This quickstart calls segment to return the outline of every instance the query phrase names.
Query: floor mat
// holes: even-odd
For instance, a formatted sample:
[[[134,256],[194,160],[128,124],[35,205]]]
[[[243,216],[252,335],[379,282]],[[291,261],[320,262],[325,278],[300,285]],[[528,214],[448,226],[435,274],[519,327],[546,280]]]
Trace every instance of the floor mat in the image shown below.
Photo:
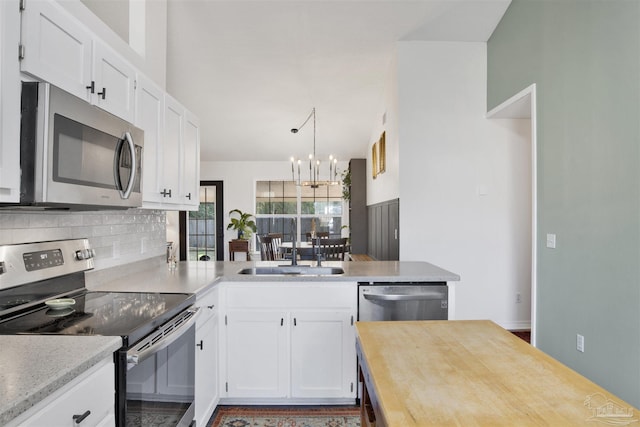
[[[222,406],[217,409],[210,427],[360,427],[359,408],[354,406],[342,407],[291,407],[279,408],[254,406],[256,407],[244,407]]]

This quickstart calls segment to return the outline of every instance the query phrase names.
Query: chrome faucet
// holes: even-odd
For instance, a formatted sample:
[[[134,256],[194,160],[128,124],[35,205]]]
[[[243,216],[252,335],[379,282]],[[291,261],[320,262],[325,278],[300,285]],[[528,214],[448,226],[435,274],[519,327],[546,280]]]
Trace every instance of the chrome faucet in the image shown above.
[[[292,238],[292,261],[291,265],[293,266],[297,266],[297,250],[296,246],[297,234],[297,226],[296,219],[292,217],[291,222],[291,230],[290,230]]]

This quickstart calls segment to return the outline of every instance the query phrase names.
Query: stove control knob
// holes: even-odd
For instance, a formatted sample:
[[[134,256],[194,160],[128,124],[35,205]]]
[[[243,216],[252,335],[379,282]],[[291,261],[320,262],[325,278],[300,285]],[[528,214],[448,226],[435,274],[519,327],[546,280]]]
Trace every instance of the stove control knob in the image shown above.
[[[76,251],[75,255],[77,260],[86,260],[95,257],[95,253],[94,249],[84,249]]]

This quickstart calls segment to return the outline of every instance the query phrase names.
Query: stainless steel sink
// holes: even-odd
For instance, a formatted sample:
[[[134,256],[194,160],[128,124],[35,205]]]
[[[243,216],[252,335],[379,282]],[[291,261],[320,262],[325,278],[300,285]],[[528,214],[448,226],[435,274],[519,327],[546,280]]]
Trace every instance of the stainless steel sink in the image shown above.
[[[248,268],[243,269],[239,271],[239,274],[248,275],[294,275],[311,276],[334,275],[344,274],[344,270],[339,267],[317,267],[300,265],[302,266],[288,266],[271,266]]]

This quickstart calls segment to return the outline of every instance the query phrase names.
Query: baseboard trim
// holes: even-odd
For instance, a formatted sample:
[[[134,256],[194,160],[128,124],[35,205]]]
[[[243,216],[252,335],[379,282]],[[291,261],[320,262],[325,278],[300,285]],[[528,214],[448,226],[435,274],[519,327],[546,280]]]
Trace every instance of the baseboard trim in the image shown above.
[[[498,323],[503,328],[511,331],[516,330],[514,331],[521,330],[531,330],[531,321],[529,320],[527,321],[517,321],[499,322],[495,322]]]

